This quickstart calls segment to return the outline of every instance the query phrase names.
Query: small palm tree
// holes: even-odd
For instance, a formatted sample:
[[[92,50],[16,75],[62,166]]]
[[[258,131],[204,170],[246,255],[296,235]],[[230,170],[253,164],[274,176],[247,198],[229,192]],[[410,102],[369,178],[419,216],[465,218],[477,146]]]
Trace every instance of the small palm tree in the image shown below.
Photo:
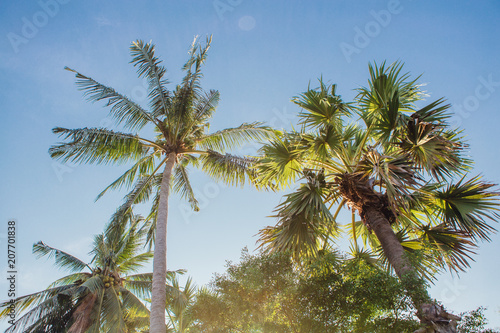
[[[247,178],[254,178],[254,173],[248,167],[254,160],[228,154],[226,150],[237,148],[249,140],[264,140],[274,133],[259,123],[244,124],[212,133],[208,132],[210,120],[218,104],[219,94],[215,89],[205,93],[200,87],[201,69],[212,39],[208,38],[204,46],[194,41],[189,54],[189,58],[183,68],[186,74],[181,83],[172,91],[167,90],[166,70],[155,56],[153,44],[140,41],[133,42],[130,48],[134,66],[138,67],[138,76],[147,78],[149,86],[149,111],[114,90],[76,71],[77,83],[91,101],[106,101],[110,109],[110,115],[127,129],[136,132],[148,125],[154,129],[156,137],[150,139],[133,133],[116,132],[105,128],[90,128],[74,129],[56,128],[52,131],[69,141],[50,148],[51,157],[75,162],[100,164],[134,162],[133,166],[103,191],[99,197],[108,190],[124,186],[134,186],[113,218],[114,223],[118,223],[134,204],[147,201],[150,197],[154,197],[151,213],[148,219],[153,221],[147,241],[154,241],[153,285],[150,332],[163,333],[165,329],[165,295],[167,218],[168,214],[168,198],[172,189],[188,200],[195,211],[199,208],[188,177],[188,166],[199,167],[215,179],[224,181],[229,184],[243,184]]]
[[[73,333],[96,332],[136,332],[149,326],[149,311],[141,300],[150,297],[152,274],[129,274],[137,271],[154,256],[151,252],[140,253],[146,235],[146,231],[137,231],[133,227],[119,237],[102,234],[95,236],[91,253],[93,257],[90,263],[86,263],[71,254],[49,246],[42,242],[34,244],[33,253],[39,257],[54,258],[56,267],[69,270],[73,273],[55,281],[45,290],[15,299],[16,309],[24,314],[5,332],[48,332],[57,333],[64,332]],[[10,302],[5,302],[0,305],[0,318],[8,315]],[[169,272],[169,277],[173,277],[174,272]]]
[[[178,278],[174,277],[171,281],[173,290],[179,291],[170,293],[167,297],[166,309],[170,324],[171,324],[174,332],[181,333],[189,332],[190,327],[192,327],[194,319],[190,314],[190,308],[194,303],[197,290],[196,286],[193,283],[191,278],[188,278],[183,288],[181,288]]]
[[[331,246],[331,240],[338,236],[342,230],[348,230],[353,240],[353,255],[371,261],[375,253],[380,254],[383,262],[388,263],[409,291],[422,323],[433,326],[436,332],[453,332],[457,317],[449,314],[429,299],[424,286],[419,282],[422,277],[430,277],[439,269],[449,268],[458,271],[468,266],[475,244],[480,240],[489,240],[489,234],[495,230],[487,222],[498,218],[498,193],[492,191],[493,185],[483,181],[479,177],[465,178],[472,162],[462,155],[466,146],[459,132],[449,128],[446,122],[449,106],[441,99],[420,107],[415,104],[424,97],[419,85],[406,74],[401,74],[402,64],[396,63],[389,66],[370,66],[370,78],[368,88],[359,88],[355,103],[345,103],[336,93],[336,85],[328,86],[321,81],[319,89],[310,89],[292,100],[303,109],[299,115],[302,129],[288,133],[264,146],[257,167],[262,184],[272,183],[277,187],[284,188],[301,178],[306,181],[293,193],[288,194],[275,211],[279,224],[260,230],[261,245],[271,251],[291,251],[297,257],[301,255],[316,255],[321,249]],[[352,217],[342,229],[338,221],[341,208],[349,209]],[[358,248],[358,237],[363,238],[372,251]]]

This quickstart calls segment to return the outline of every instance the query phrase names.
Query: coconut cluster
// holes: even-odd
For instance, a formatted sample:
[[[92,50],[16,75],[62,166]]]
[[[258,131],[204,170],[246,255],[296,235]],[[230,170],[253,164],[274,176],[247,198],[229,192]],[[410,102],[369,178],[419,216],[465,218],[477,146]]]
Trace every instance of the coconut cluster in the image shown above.
[[[119,283],[119,279],[116,279],[114,276],[110,275],[104,275],[102,278],[103,281],[106,288],[108,288],[112,286],[117,286],[121,283]]]
[[[97,269],[95,273],[97,273],[94,275],[101,278],[103,282],[105,287],[108,288],[112,286],[117,286],[121,285],[121,280],[117,275],[116,277],[113,273],[103,274],[101,269]]]

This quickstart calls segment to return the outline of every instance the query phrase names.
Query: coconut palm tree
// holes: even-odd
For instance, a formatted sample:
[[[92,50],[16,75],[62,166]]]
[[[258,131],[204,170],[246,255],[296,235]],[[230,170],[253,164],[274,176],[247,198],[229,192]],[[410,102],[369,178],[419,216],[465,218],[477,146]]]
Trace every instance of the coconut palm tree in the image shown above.
[[[183,287],[181,287],[178,278],[174,277],[171,281],[172,288],[180,292],[167,294],[167,300],[166,309],[170,324],[172,325],[174,332],[181,333],[189,332],[190,327],[194,324],[194,319],[189,312],[191,307],[194,303],[197,290],[196,286],[193,283],[191,278],[187,279]]]
[[[467,178],[467,172],[473,163],[464,156],[465,143],[459,131],[451,129],[447,123],[449,105],[445,105],[443,98],[421,106],[424,95],[416,81],[402,71],[402,63],[394,63],[386,68],[385,64],[370,66],[369,87],[359,88],[354,103],[345,103],[336,92],[336,85],[327,85],[320,79],[320,88],[308,90],[292,100],[303,110],[299,113],[301,129],[287,133],[263,146],[257,167],[260,182],[271,183],[278,188],[285,188],[301,178],[305,181],[276,208],[277,225],[260,230],[260,244],[269,251],[291,251],[295,257],[316,254],[326,247],[345,229],[353,238],[353,251],[358,257],[372,258],[377,252],[405,285],[417,310],[417,314],[429,332],[454,332],[458,318],[448,313],[429,298],[421,279],[430,277],[439,269],[449,268],[458,272],[467,267],[477,241],[489,239],[489,234],[494,231],[487,220],[498,220],[499,196],[492,190],[493,185],[476,176]],[[344,227],[338,224],[341,208],[348,208],[351,217]],[[365,242],[365,246],[372,246],[372,251],[359,248],[357,240],[360,236]]]
[[[186,73],[181,83],[171,91],[167,89],[166,70],[155,55],[153,44],[137,40],[131,46],[132,63],[138,68],[138,75],[147,79],[149,92],[149,111],[125,96],[89,77],[75,71],[78,84],[90,101],[105,101],[117,123],[134,133],[117,132],[104,128],[69,129],[57,127],[52,131],[68,141],[54,146],[50,150],[51,157],[68,161],[100,164],[134,162],[133,166],[103,191],[99,197],[108,190],[126,186],[133,186],[124,203],[118,210],[113,219],[114,223],[120,223],[121,218],[136,203],[144,202],[153,197],[152,211],[148,219],[154,221],[150,230],[148,241],[154,242],[153,285],[150,332],[157,333],[165,331],[165,308],[166,242],[169,193],[172,189],[188,200],[194,209],[199,210],[188,176],[188,166],[198,167],[214,178],[230,184],[243,184],[245,180],[254,176],[248,166],[252,163],[252,159],[239,157],[227,153],[227,149],[235,149],[249,140],[264,140],[274,133],[260,123],[245,123],[240,126],[209,133],[209,121],[218,105],[219,94],[215,89],[205,93],[200,87],[201,69],[211,42],[211,36],[203,46],[195,40],[189,52],[189,58],[183,68]],[[154,129],[156,137],[148,139],[135,133],[148,125]]]
[[[5,332],[50,332],[57,333],[64,332],[73,333],[96,332],[137,332],[148,327],[149,321],[149,311],[142,300],[151,296],[152,273],[133,274],[153,257],[152,251],[141,253],[147,230],[136,231],[136,225],[118,237],[102,234],[95,236],[91,253],[93,259],[88,263],[68,253],[41,242],[34,244],[33,253],[39,257],[53,258],[58,268],[70,270],[71,274],[56,280],[45,290],[18,298],[14,300],[17,311],[24,314]],[[5,302],[0,305],[0,318],[8,315],[10,302]],[[176,272],[169,272],[169,279],[174,276]],[[174,290],[170,286],[169,291]]]

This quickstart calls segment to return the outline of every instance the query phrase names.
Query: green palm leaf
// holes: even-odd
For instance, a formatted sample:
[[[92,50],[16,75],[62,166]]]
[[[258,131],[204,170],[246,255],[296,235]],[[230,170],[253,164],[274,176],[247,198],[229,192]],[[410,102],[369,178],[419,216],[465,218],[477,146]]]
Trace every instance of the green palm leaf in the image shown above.
[[[138,299],[135,295],[128,290],[124,288],[119,288],[119,293],[121,294],[121,298],[123,306],[123,308],[127,309],[127,313],[124,319],[128,327],[132,326],[140,328],[147,327],[149,323],[149,310],[142,301]]]
[[[156,159],[158,159],[160,155],[158,152],[157,154],[153,154],[147,155],[142,158],[129,169],[121,176],[108,186],[97,196],[96,201],[102,197],[108,190],[112,190],[119,189],[123,186],[130,187],[134,183],[135,179],[141,175],[154,173],[155,166],[154,164]]]
[[[86,263],[79,259],[65,252],[49,246],[40,241],[33,245],[33,252],[38,258],[46,256],[49,258],[55,258],[55,264],[57,267],[67,269],[71,271],[81,271],[86,267],[90,268]]]
[[[300,169],[302,168],[304,155],[306,154],[300,145],[301,137],[295,132],[290,135],[285,135],[284,138],[277,138],[264,145],[260,150],[260,156],[255,166],[257,174],[257,183],[262,186],[266,186],[272,184],[279,188],[284,188],[292,184],[300,175]]]
[[[444,266],[445,263],[449,269],[455,271],[455,272],[462,271],[470,267],[469,261],[474,259],[470,256],[476,253],[471,249],[476,247],[467,234],[463,232],[454,230],[441,223],[440,225],[434,227],[424,226],[421,228],[422,234],[421,239],[428,244],[430,249],[437,252],[435,257],[438,264]]]
[[[188,171],[186,167],[182,164],[178,164],[174,170],[173,179],[173,188],[175,192],[179,193],[182,197],[187,199],[191,206],[194,211],[199,211],[199,207],[197,199],[195,197],[188,175]]]
[[[75,285],[79,285],[81,281],[85,280],[91,276],[93,274],[85,272],[81,272],[79,273],[75,273],[68,275],[56,280],[50,284],[48,288],[52,288],[61,286],[65,286],[74,284]]]
[[[52,146],[49,151],[52,158],[62,159],[64,162],[70,161],[80,163],[94,163],[98,164],[117,163],[123,163],[132,160],[137,160],[143,157],[152,145],[142,143],[140,137],[129,134],[122,133],[100,128],[87,128],[71,130],[57,127],[53,129],[54,133],[71,140],[70,142]]]
[[[287,195],[286,200],[275,209],[277,213],[274,217],[278,217],[278,224],[274,227],[268,227],[260,230],[259,237],[260,247],[264,247],[269,251],[273,252],[278,251],[289,251],[296,259],[301,255],[315,255],[320,248],[321,240],[337,233],[338,229],[335,218],[331,214],[324,202],[324,197],[328,190],[323,175],[310,172],[304,174],[308,180],[308,184],[302,184],[300,188],[295,192]]]
[[[132,257],[121,263],[120,263],[119,267],[120,271],[125,273],[137,271],[139,269],[145,265],[143,264],[150,262],[153,257],[153,252],[146,252],[148,253],[143,253],[136,256]]]
[[[254,159],[247,157],[241,157],[229,154],[221,154],[217,152],[209,150],[207,153],[201,156],[202,169],[210,176],[216,180],[223,182],[230,185],[243,185],[247,179],[251,182],[255,179],[255,173],[251,167],[255,161]]]
[[[183,126],[181,137],[181,140],[187,139],[187,137],[199,138],[203,135],[208,126],[208,121],[212,116],[218,104],[220,96],[219,92],[215,90],[210,90],[209,92],[201,95],[198,100],[195,101],[194,109],[192,114]]]
[[[70,289],[74,290],[75,285],[71,284],[70,285],[60,286],[49,288],[45,290],[27,295],[16,298],[14,301],[16,308],[19,313],[25,311],[29,309],[35,304],[40,304],[56,296],[61,292],[66,291]],[[0,317],[2,319],[6,319],[10,311],[9,307],[11,303],[8,301],[0,303],[0,310],[1,308]]]
[[[150,104],[154,117],[158,117],[165,114],[166,116],[171,104],[171,97],[169,92],[164,86],[169,82],[163,77],[167,70],[161,65],[161,61],[154,55],[154,46],[151,42],[145,44],[142,40],[138,40],[133,42],[130,48],[131,55],[133,58],[131,62],[135,67],[138,67],[138,73],[139,77],[146,77],[148,80]]]
[[[72,307],[71,301],[64,302],[60,302],[60,299],[56,296],[55,296],[38,303],[38,305],[34,307],[28,312],[21,317],[17,319],[15,323],[8,328],[5,332],[11,333],[30,332],[36,332],[35,327],[39,333],[41,328],[44,332],[49,331],[44,329],[44,327],[51,327],[53,323],[67,318],[67,314]]]
[[[65,69],[75,73],[77,80],[77,85],[84,91],[84,95],[91,101],[94,102],[103,100],[107,102],[105,106],[107,107],[111,107],[110,114],[119,124],[122,123],[127,128],[133,130],[138,130],[142,128],[150,122],[157,122],[152,115],[137,104],[126,97],[116,92],[114,89],[101,84],[93,79],[65,66]]]
[[[498,213],[500,203],[497,198],[499,193],[490,190],[494,185],[483,181],[477,176],[467,181],[463,178],[455,184],[450,184],[445,188],[438,190],[433,193],[438,210],[442,217],[446,225],[452,227],[454,230],[466,232],[472,239],[477,239],[490,240],[488,234],[496,230],[487,223],[486,220],[498,220],[500,216]]]
[[[351,114],[350,106],[342,101],[340,96],[336,95],[336,85],[327,86],[320,78],[320,86],[318,90],[314,89],[308,89],[308,91],[292,99],[292,101],[303,109],[299,115],[301,119],[300,123],[307,127],[314,128],[328,126],[332,126],[336,128],[340,126],[340,116],[347,116]]]
[[[79,286],[79,290],[85,290],[89,292],[90,293],[97,293],[103,290],[104,286],[103,282],[101,278],[97,276],[92,276],[92,277],[88,279]]]
[[[104,290],[104,295],[102,305],[107,311],[101,311],[101,327],[100,331],[111,332],[115,332],[126,333],[127,329],[123,314],[122,305],[117,293],[116,292],[114,287],[109,287]]]
[[[257,122],[247,124],[246,122],[238,127],[225,129],[202,137],[198,139],[197,146],[204,150],[211,150],[223,153],[229,149],[234,149],[239,148],[244,144],[250,141],[260,141],[268,139],[275,136],[275,132],[268,127],[261,125],[264,123]]]

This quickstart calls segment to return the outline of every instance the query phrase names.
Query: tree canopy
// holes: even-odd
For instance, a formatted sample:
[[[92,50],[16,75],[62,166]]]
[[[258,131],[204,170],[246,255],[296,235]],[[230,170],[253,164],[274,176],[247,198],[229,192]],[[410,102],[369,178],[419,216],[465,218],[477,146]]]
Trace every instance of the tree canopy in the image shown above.
[[[209,287],[201,288],[190,311],[195,323],[194,332],[354,332],[413,332],[419,325],[411,313],[411,302],[398,280],[378,267],[374,267],[359,259],[347,260],[336,253],[324,253],[319,257],[299,266],[290,259],[290,255],[286,253],[266,254],[262,253],[251,255],[244,249],[239,263],[228,263],[225,273],[215,275]]]
[[[359,88],[353,102],[345,102],[337,93],[336,84],[328,85],[320,78],[318,89],[308,87],[307,91],[292,99],[302,109],[299,115],[299,129],[290,131],[263,146],[256,167],[262,185],[271,184],[276,188],[285,188],[299,182],[298,188],[285,196],[283,201],[276,209],[277,224],[259,231],[261,246],[267,251],[275,252],[288,251],[296,258],[303,256],[316,256],[320,251],[335,247],[334,240],[346,231],[352,241],[354,256],[367,255],[376,257],[396,274],[406,286],[422,323],[438,332],[454,332],[458,317],[448,313],[429,298],[421,280],[430,280],[439,271],[446,269],[458,272],[468,267],[478,241],[488,241],[495,230],[490,223],[499,219],[500,200],[494,185],[476,176],[469,176],[472,162],[465,153],[467,145],[459,129],[451,128],[447,121],[450,107],[443,98],[423,104],[425,95],[416,79],[403,72],[403,64],[398,62],[390,65],[370,65],[368,86]],[[351,221],[339,221],[339,213],[343,208],[351,212]],[[363,239],[366,250],[358,246],[359,238]]]

